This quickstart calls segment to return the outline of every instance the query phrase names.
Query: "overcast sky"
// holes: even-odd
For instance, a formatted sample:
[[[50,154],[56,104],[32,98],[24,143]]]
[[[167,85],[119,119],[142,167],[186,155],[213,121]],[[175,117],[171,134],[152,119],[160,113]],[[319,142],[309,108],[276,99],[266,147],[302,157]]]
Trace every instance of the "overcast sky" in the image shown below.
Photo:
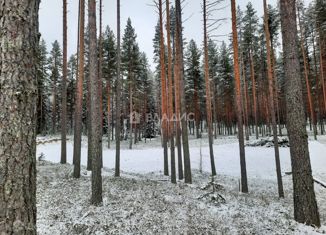
[[[150,64],[153,64],[153,45],[152,41],[155,31],[155,26],[157,23],[158,16],[152,4],[152,0],[121,0],[121,35],[123,35],[125,25],[129,16],[137,34],[137,40],[141,50],[147,54]],[[62,0],[42,0],[40,7],[40,32],[50,48],[50,44],[57,39],[61,45],[62,39]],[[201,0],[187,0],[183,12],[183,19],[186,20],[184,24],[184,35],[187,40],[194,39],[201,47],[202,43],[202,29]],[[68,47],[69,55],[75,53],[77,44],[78,4],[79,0],[68,0]],[[103,26],[109,25],[116,34],[116,0],[103,0]],[[216,34],[227,34],[231,32],[231,18],[230,1],[226,0],[221,6],[228,6],[223,10],[216,13],[216,18],[227,18],[227,20],[216,32]],[[263,14],[263,0],[251,0],[257,12],[259,17]],[[236,1],[245,11],[245,5],[250,1],[242,0]],[[276,6],[278,0],[269,0],[268,3]],[[313,0],[306,0],[307,3]]]

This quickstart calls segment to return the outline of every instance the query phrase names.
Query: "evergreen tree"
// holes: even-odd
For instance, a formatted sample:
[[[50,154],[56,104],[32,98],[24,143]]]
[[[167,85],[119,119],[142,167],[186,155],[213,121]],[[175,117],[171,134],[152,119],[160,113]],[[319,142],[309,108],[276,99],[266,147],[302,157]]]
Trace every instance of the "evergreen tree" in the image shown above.
[[[200,111],[201,103],[201,98],[203,94],[203,78],[201,73],[200,60],[202,54],[194,40],[190,40],[185,55],[185,93],[186,97],[187,109],[188,113],[192,111],[195,115],[196,138],[200,137],[199,131],[200,127],[201,109]]]
[[[71,55],[68,62],[68,68],[67,83],[68,81],[67,90],[67,115],[69,131],[71,134],[73,130],[74,121],[75,101],[76,85],[77,77],[76,79],[78,67],[77,66],[77,60],[76,55]]]
[[[59,122],[60,124],[59,116],[59,112],[58,112],[61,108],[60,102],[58,102],[60,99],[60,93],[62,69],[62,52],[58,41],[54,41],[54,43],[52,43],[52,49],[50,53],[49,61],[49,65],[50,77],[52,94],[50,99],[52,112],[51,111],[52,119],[52,128],[51,132],[52,134],[56,134],[58,125]]]
[[[129,104],[129,116],[134,112],[134,106],[133,96],[135,91],[136,77],[137,71],[139,64],[139,57],[140,55],[138,43],[136,41],[137,36],[131,22],[130,18],[128,18],[127,23],[122,41],[122,53],[121,57],[122,65],[122,72],[126,75],[127,79],[127,84],[125,84],[125,95],[126,93],[128,98]],[[129,142],[130,140],[129,148],[132,149],[133,137],[133,127],[132,123],[129,123]]]
[[[46,43],[43,38],[39,44],[38,51],[38,68],[37,72],[38,74],[37,78],[38,90],[38,94],[37,117],[37,134],[46,134],[47,130],[48,114],[50,110],[49,109],[49,91],[48,68],[47,53],[48,55],[46,44]]]

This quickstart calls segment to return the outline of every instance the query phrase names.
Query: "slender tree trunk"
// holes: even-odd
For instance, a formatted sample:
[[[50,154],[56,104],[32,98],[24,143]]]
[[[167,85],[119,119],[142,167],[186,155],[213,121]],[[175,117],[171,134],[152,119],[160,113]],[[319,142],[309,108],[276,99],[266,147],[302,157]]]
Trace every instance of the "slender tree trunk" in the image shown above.
[[[110,150],[111,144],[111,89],[110,78],[108,78],[107,83],[107,114],[107,123],[108,127],[107,131],[108,143],[108,147]]]
[[[297,47],[298,43],[297,34],[296,9],[296,0],[280,0],[282,34],[284,57],[284,65],[286,81],[287,123],[287,127],[289,138],[292,167],[294,207],[294,217],[296,221],[310,225],[320,226],[320,220],[314,189],[314,184],[311,167],[308,145],[307,132],[305,126],[305,115],[303,102],[301,78],[300,75],[300,65]]]
[[[166,82],[166,78],[165,57],[164,37],[163,28],[163,13],[162,0],[159,0],[159,6],[160,28],[160,55],[161,77],[161,98],[162,120],[162,134],[164,157],[164,175],[169,175],[168,162],[168,149],[167,144],[168,140],[167,133],[168,135],[167,128],[168,128],[167,121],[167,102],[166,87],[167,89]]]
[[[298,8],[298,19],[300,31],[301,38],[300,43],[302,53],[304,64],[304,74],[306,85],[308,100],[309,109],[310,117],[311,123],[312,121],[314,135],[314,139],[317,140],[317,126],[315,113],[314,104],[311,92],[311,87],[309,79],[309,73],[307,55],[306,50],[304,44],[304,35],[302,21],[301,23],[299,10]]]
[[[0,44],[0,162],[0,234],[36,235],[36,150],[37,90],[37,50],[39,43],[38,18],[39,0],[0,0],[1,11],[0,18],[1,37]]]
[[[67,90],[66,86],[67,76],[67,0],[63,0],[63,67],[62,88],[62,107],[61,116],[61,159],[60,163],[62,164],[66,164],[67,160],[67,153],[66,140],[67,118]]]
[[[118,177],[120,176],[120,141],[121,123],[121,119],[120,121],[121,115],[121,74],[120,70],[121,62],[121,38],[120,33],[121,35],[120,24],[120,0],[117,0],[117,71],[116,92],[116,128],[115,126],[116,132],[116,147],[115,176]]]
[[[316,85],[316,92],[318,108],[318,115],[317,119],[319,119],[319,123],[321,126],[322,120],[322,109],[323,109],[322,105],[320,101],[320,80],[318,75],[317,62],[316,52],[315,43],[315,32],[312,37],[313,52],[314,66],[315,81]],[[323,135],[323,131],[321,127],[320,129],[321,131],[321,135]]]
[[[130,101],[129,108],[130,117],[129,128],[129,149],[132,149],[133,139],[133,116],[132,118],[133,110],[133,99],[132,80],[132,76],[130,73],[129,84],[129,103]]]
[[[56,75],[52,78],[54,79],[53,82],[52,95],[53,99],[52,106],[52,134],[56,134],[57,130],[57,98],[57,79]],[[57,67],[57,62],[55,57],[54,67]]]
[[[242,111],[241,88],[240,73],[239,64],[239,60],[238,39],[237,26],[236,5],[235,0],[231,0],[232,22],[233,41],[234,57],[234,73],[235,77],[236,95],[237,116],[238,126],[238,133],[239,143],[240,157],[241,179],[241,192],[246,193],[248,193],[248,185],[247,180],[246,163],[245,154],[244,137],[243,128],[242,115]]]
[[[176,14],[176,55],[178,62],[178,67],[179,72],[178,73],[179,77],[178,79],[180,83],[180,100],[181,114],[183,118],[181,118],[182,134],[183,153],[184,157],[184,169],[185,183],[191,184],[192,182],[191,167],[189,147],[188,134],[186,115],[185,93],[184,82],[184,75],[183,52],[183,47],[182,24],[182,11],[181,4],[180,0],[175,0]]]
[[[252,53],[253,53],[251,49],[250,54],[250,63],[251,73],[252,85],[253,97],[254,111],[255,127],[255,131],[256,139],[258,139],[258,114],[257,103],[256,86],[255,71],[254,66],[254,62]]]
[[[87,119],[86,119],[88,143],[87,162],[87,170],[90,171],[92,170],[92,156],[91,151],[92,153],[92,149],[91,138],[92,140],[91,131],[92,127],[91,116],[91,100],[90,93],[91,95],[90,84],[90,75],[88,75],[87,80],[87,95],[86,99],[87,113]]]
[[[249,127],[248,129],[249,121],[248,108],[247,103],[248,95],[247,90],[248,90],[246,78],[245,66],[244,62],[243,55],[241,55],[242,70],[243,86],[243,90],[242,95],[244,102],[242,105],[243,107],[243,111],[245,131],[246,140],[249,140]]]
[[[97,46],[96,21],[96,0],[88,0],[88,11],[89,33],[89,65],[90,87],[90,106],[91,114],[90,112],[91,124],[91,141],[90,140],[91,147],[92,169],[92,192],[91,203],[95,205],[100,205],[102,202],[102,187],[101,164],[101,160],[102,142],[101,134],[102,132],[101,127],[100,100],[98,80],[98,69]]]
[[[181,142],[181,130],[180,121],[178,117],[180,117],[180,112],[181,114],[180,107],[181,103],[180,102],[180,90],[179,71],[179,66],[178,62],[175,57],[174,66],[174,75],[175,105],[176,127],[176,142],[178,157],[178,172],[179,180],[181,180],[184,178],[183,169],[182,151]],[[173,35],[174,45],[174,54],[176,58],[176,56],[175,49],[177,42],[175,35]]]
[[[102,79],[103,75],[102,67],[103,61],[103,49],[102,20],[102,9],[103,5],[102,4],[102,0],[99,0],[99,36],[98,49],[99,53],[98,60],[98,88],[99,98],[100,118],[100,131],[101,141],[103,137],[103,83]],[[103,167],[103,155],[102,157],[103,149],[102,150],[103,147],[101,143],[100,158],[101,167]]]
[[[282,178],[280,161],[279,152],[278,138],[277,133],[277,126],[275,110],[274,88],[273,73],[272,64],[272,60],[271,45],[270,38],[269,25],[268,21],[269,17],[268,13],[266,0],[263,0],[264,4],[264,14],[265,36],[266,40],[267,56],[268,74],[269,94],[269,101],[272,124],[273,137],[274,143],[275,159],[276,165],[276,169],[278,185],[278,189],[279,197],[283,198],[284,194]]]
[[[79,11],[80,11],[79,16],[80,14],[79,21],[79,46],[78,53],[79,57],[78,70],[78,75],[76,91],[76,100],[75,113],[74,136],[74,148],[73,152],[74,166],[74,170],[73,175],[76,179],[80,177],[81,152],[82,123],[83,101],[83,93],[84,71],[84,37],[85,15],[85,0],[80,0]]]
[[[176,183],[176,173],[175,154],[174,133],[173,109],[173,88],[172,67],[172,54],[170,28],[170,1],[166,0],[166,26],[167,36],[168,58],[168,106],[169,128],[170,149],[171,157],[171,181],[172,183]]]
[[[211,92],[210,88],[211,86],[209,72],[208,50],[207,29],[207,25],[206,4],[206,0],[203,0],[203,14],[204,20],[203,18],[204,26],[204,53],[205,69],[206,99],[207,120],[208,126],[209,147],[210,152],[211,170],[213,176],[217,175],[216,174],[213,145],[213,136],[212,119],[212,115]]]

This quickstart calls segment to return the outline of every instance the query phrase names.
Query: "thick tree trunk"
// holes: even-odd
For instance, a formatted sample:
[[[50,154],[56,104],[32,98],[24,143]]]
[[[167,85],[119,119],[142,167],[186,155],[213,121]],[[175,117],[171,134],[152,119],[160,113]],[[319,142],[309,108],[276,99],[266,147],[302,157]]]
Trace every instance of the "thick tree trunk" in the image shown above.
[[[320,226],[320,220],[314,189],[314,184],[311,167],[308,145],[305,116],[302,93],[302,89],[299,58],[297,47],[298,43],[297,34],[296,9],[296,0],[280,0],[281,18],[282,33],[283,45],[284,65],[286,81],[287,122],[287,127],[289,138],[293,177],[294,217],[296,221],[310,225]]]
[[[204,65],[205,71],[206,97],[206,101],[207,119],[208,129],[209,147],[210,153],[211,171],[213,176],[217,175],[216,174],[215,163],[213,145],[213,137],[212,116],[212,112],[211,95],[211,91],[210,87],[211,87],[209,72],[208,50],[207,29],[207,25],[206,4],[206,0],[203,0],[203,14],[204,20],[203,18],[204,26],[204,55],[205,67]]]
[[[0,18],[1,37],[0,44],[0,199],[0,234],[36,235],[36,125],[37,115],[36,111],[37,97],[37,51],[39,39],[38,22],[38,12],[40,0],[0,0],[1,11]]]
[[[88,11],[89,33],[89,65],[90,87],[90,107],[91,129],[89,130],[91,134],[91,138],[90,142],[91,146],[91,152],[90,152],[92,160],[92,191],[91,204],[98,205],[102,203],[102,187],[101,164],[102,138],[100,106],[100,100],[98,80],[98,70],[97,47],[96,22],[96,0],[88,0]]]
[[[236,92],[237,119],[238,123],[238,132],[239,144],[240,156],[241,178],[241,190],[243,193],[247,193],[248,191],[247,175],[246,168],[245,152],[244,139],[243,125],[242,116],[242,111],[241,88],[240,74],[239,63],[239,58],[238,41],[237,24],[236,9],[236,5],[235,0],[231,0],[232,22],[233,41],[234,57],[234,69]]]
[[[275,156],[276,168],[277,177],[278,185],[278,189],[279,197],[283,198],[284,194],[282,178],[280,161],[279,152],[278,138],[277,133],[277,126],[275,110],[274,88],[273,74],[272,63],[272,58],[271,45],[270,38],[269,25],[268,21],[269,17],[268,13],[266,0],[263,1],[264,5],[264,18],[265,34],[266,42],[267,54],[268,76],[269,97],[270,113],[272,122],[272,126],[274,145]]]
[[[81,146],[82,128],[83,94],[84,70],[84,37],[85,15],[85,0],[80,0],[79,13],[80,17],[79,18],[79,46],[78,53],[79,57],[78,62],[79,60],[78,67],[78,75],[76,91],[76,100],[75,113],[74,136],[74,147],[73,151],[74,167],[74,171],[73,175],[76,179],[80,177],[81,152]]]
[[[63,0],[63,67],[62,88],[62,94],[61,121],[61,159],[60,163],[62,164],[66,164],[67,160],[67,153],[66,140],[67,118],[67,90],[66,86],[67,76],[67,0]]]
[[[181,4],[180,0],[175,0],[176,14],[176,57],[178,65],[179,72],[178,73],[179,77],[178,79],[180,83],[180,101],[181,113],[182,119],[181,117],[182,137],[183,150],[184,160],[184,169],[185,183],[192,183],[191,167],[188,136],[187,121],[186,119],[187,117],[185,99],[184,75],[183,52],[183,47],[182,24],[182,11]]]

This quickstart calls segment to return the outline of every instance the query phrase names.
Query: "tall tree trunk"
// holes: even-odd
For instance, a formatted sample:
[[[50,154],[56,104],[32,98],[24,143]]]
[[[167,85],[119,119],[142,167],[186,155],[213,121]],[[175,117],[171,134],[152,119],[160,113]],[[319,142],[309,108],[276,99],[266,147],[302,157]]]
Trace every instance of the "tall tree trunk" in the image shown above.
[[[245,66],[243,53],[241,56],[242,70],[243,86],[243,90],[242,95],[244,102],[242,105],[243,107],[243,111],[245,131],[246,140],[249,140],[249,127],[248,129],[249,123],[248,107],[247,103],[248,105],[247,99],[248,101],[248,89],[246,77],[246,71]]]
[[[320,226],[320,220],[314,189],[314,184],[311,167],[308,145],[304,107],[302,92],[299,57],[297,47],[298,43],[297,34],[296,9],[296,0],[280,0],[282,37],[283,43],[284,66],[286,81],[287,123],[287,127],[289,138],[293,177],[294,217],[296,221],[310,225]]]
[[[268,23],[269,18],[266,0],[263,0],[264,6],[264,18],[265,34],[266,42],[267,54],[268,76],[269,97],[270,113],[272,122],[272,126],[274,145],[275,156],[276,168],[277,177],[278,185],[278,189],[279,197],[283,198],[284,196],[283,184],[282,180],[281,169],[279,153],[279,149],[277,132],[277,126],[275,108],[274,89],[273,72],[272,65],[272,61],[271,44],[270,40],[269,21]]]
[[[120,0],[117,0],[117,70],[116,91],[116,141],[116,149],[115,170],[115,176],[118,177],[120,176],[120,141],[121,123],[121,119],[120,121],[121,115],[121,74],[120,70],[121,62],[121,43],[120,16]]]
[[[98,75],[97,43],[96,24],[96,0],[88,0],[88,11],[89,33],[89,65],[90,87],[90,107],[91,129],[89,130],[91,133],[91,138],[90,142],[91,146],[92,170],[92,191],[91,204],[98,205],[102,203],[102,187],[101,164],[102,138],[101,133],[102,133],[101,126],[100,101]]]
[[[180,83],[180,102],[181,112],[182,140],[183,147],[184,163],[184,169],[185,183],[192,183],[191,167],[188,136],[187,122],[187,118],[185,98],[184,75],[183,52],[183,47],[182,24],[182,11],[181,4],[180,0],[175,0],[176,16],[176,58],[178,61],[178,73],[179,77],[178,79]]]
[[[248,191],[247,175],[246,168],[245,150],[244,141],[243,123],[242,118],[242,111],[241,88],[240,73],[239,64],[239,60],[238,39],[237,26],[236,5],[235,0],[231,0],[232,22],[233,41],[234,57],[234,71],[236,91],[236,101],[237,111],[238,131],[239,143],[240,157],[241,179],[241,190],[243,193],[247,193]]]
[[[76,100],[75,113],[74,136],[74,147],[73,151],[74,167],[73,177],[78,178],[80,177],[81,152],[82,123],[83,101],[83,93],[84,71],[84,39],[85,17],[85,0],[80,0],[79,11],[80,11],[79,16],[80,14],[79,21],[79,43],[78,54],[79,58],[78,69],[78,75],[76,91]]]
[[[176,59],[176,46],[177,42],[176,38],[176,34],[173,35],[173,53],[175,57],[174,60],[174,79],[175,107],[176,125],[176,142],[178,158],[178,176],[180,181],[184,178],[183,169],[182,151],[181,142],[181,131],[180,120],[177,118],[179,117],[181,112],[180,109],[180,104],[181,106],[180,99],[180,90],[179,71],[179,67],[178,62]]]
[[[174,133],[173,108],[173,88],[172,67],[172,52],[171,43],[170,16],[170,1],[166,0],[166,26],[167,36],[168,58],[168,106],[169,128],[170,149],[171,157],[170,155],[171,163],[171,181],[172,183],[176,183],[176,175],[175,154]]]
[[[166,82],[166,78],[165,57],[164,37],[163,28],[163,13],[162,0],[159,0],[159,7],[160,29],[160,53],[161,85],[161,103],[162,115],[161,113],[162,119],[162,134],[164,158],[164,175],[169,175],[168,162],[168,149],[167,144],[168,140],[167,135],[168,134],[167,129],[168,128],[167,123],[167,102],[166,87],[167,89]]]
[[[86,83],[87,85],[87,89],[86,104],[87,116],[86,120],[87,130],[88,143],[87,162],[87,170],[90,171],[92,170],[92,156],[91,151],[92,153],[91,134],[92,125],[91,118],[91,100],[90,93],[91,95],[90,86],[90,75],[88,75]]]
[[[208,50],[207,29],[207,23],[206,0],[203,0],[203,8],[204,36],[204,56],[205,66],[204,64],[205,71],[206,97],[206,101],[207,119],[208,129],[209,147],[210,153],[211,171],[213,176],[217,175],[216,174],[214,155],[213,144],[213,137],[212,116],[212,111],[211,96],[211,92],[210,88],[211,86],[209,72]]]
[[[108,146],[109,150],[111,147],[111,87],[110,78],[108,78],[107,82],[106,86],[107,85],[106,89],[107,91],[107,121],[108,129],[107,127]]]
[[[320,68],[320,76],[321,82],[323,93],[324,109],[326,113],[326,86],[325,82],[324,73],[323,66],[324,68],[324,63],[326,63],[326,62],[323,61],[321,40],[319,37],[319,48],[320,54],[319,52]]]
[[[133,137],[133,115],[132,117],[133,111],[133,99],[132,80],[132,76],[130,70],[129,72],[129,104],[130,102],[129,107],[130,118],[129,125],[129,149],[132,149]]]
[[[254,111],[255,127],[255,131],[256,139],[258,139],[258,114],[257,103],[256,86],[255,72],[254,65],[253,52],[251,48],[250,53],[250,67],[252,83],[253,99],[254,108],[253,106]]]
[[[309,79],[309,68],[307,56],[306,49],[304,45],[304,36],[303,25],[300,18],[300,12],[298,8],[298,19],[300,31],[300,34],[301,38],[300,43],[302,53],[304,64],[304,74],[306,85],[307,93],[309,108],[310,118],[312,122],[314,135],[314,139],[317,140],[317,126],[315,113],[314,104],[311,92],[311,87]]]
[[[103,83],[102,79],[103,75],[102,67],[103,63],[103,44],[102,25],[102,10],[103,6],[102,4],[102,0],[99,0],[99,36],[98,49],[99,53],[98,60],[98,88],[99,98],[100,118],[100,131],[101,141],[103,137]],[[103,150],[103,146],[101,145],[100,157],[101,167],[103,167],[103,155],[102,157]]]
[[[0,230],[2,234],[36,235],[36,150],[37,90],[37,50],[39,43],[38,18],[39,0],[0,0],[1,11],[0,18],[1,37],[0,44],[0,162]]]
[[[57,97],[57,79],[56,74],[53,78],[52,96],[53,97],[52,108],[52,134],[56,134],[57,130]],[[56,68],[57,66],[57,62],[55,57],[54,67]]]
[[[60,163],[62,164],[66,164],[67,160],[67,153],[66,140],[67,118],[67,90],[66,86],[67,76],[67,0],[63,0],[63,67],[62,88],[62,98],[61,125],[61,159]]]
[[[319,119],[319,122],[322,127],[322,109],[323,109],[322,105],[320,101],[320,80],[318,74],[317,64],[317,60],[315,44],[315,35],[316,37],[315,30],[312,37],[313,52],[314,68],[315,81],[316,87],[316,92],[318,108],[318,114],[317,119]],[[321,131],[321,135],[323,135],[323,131],[321,127],[320,129]]]

